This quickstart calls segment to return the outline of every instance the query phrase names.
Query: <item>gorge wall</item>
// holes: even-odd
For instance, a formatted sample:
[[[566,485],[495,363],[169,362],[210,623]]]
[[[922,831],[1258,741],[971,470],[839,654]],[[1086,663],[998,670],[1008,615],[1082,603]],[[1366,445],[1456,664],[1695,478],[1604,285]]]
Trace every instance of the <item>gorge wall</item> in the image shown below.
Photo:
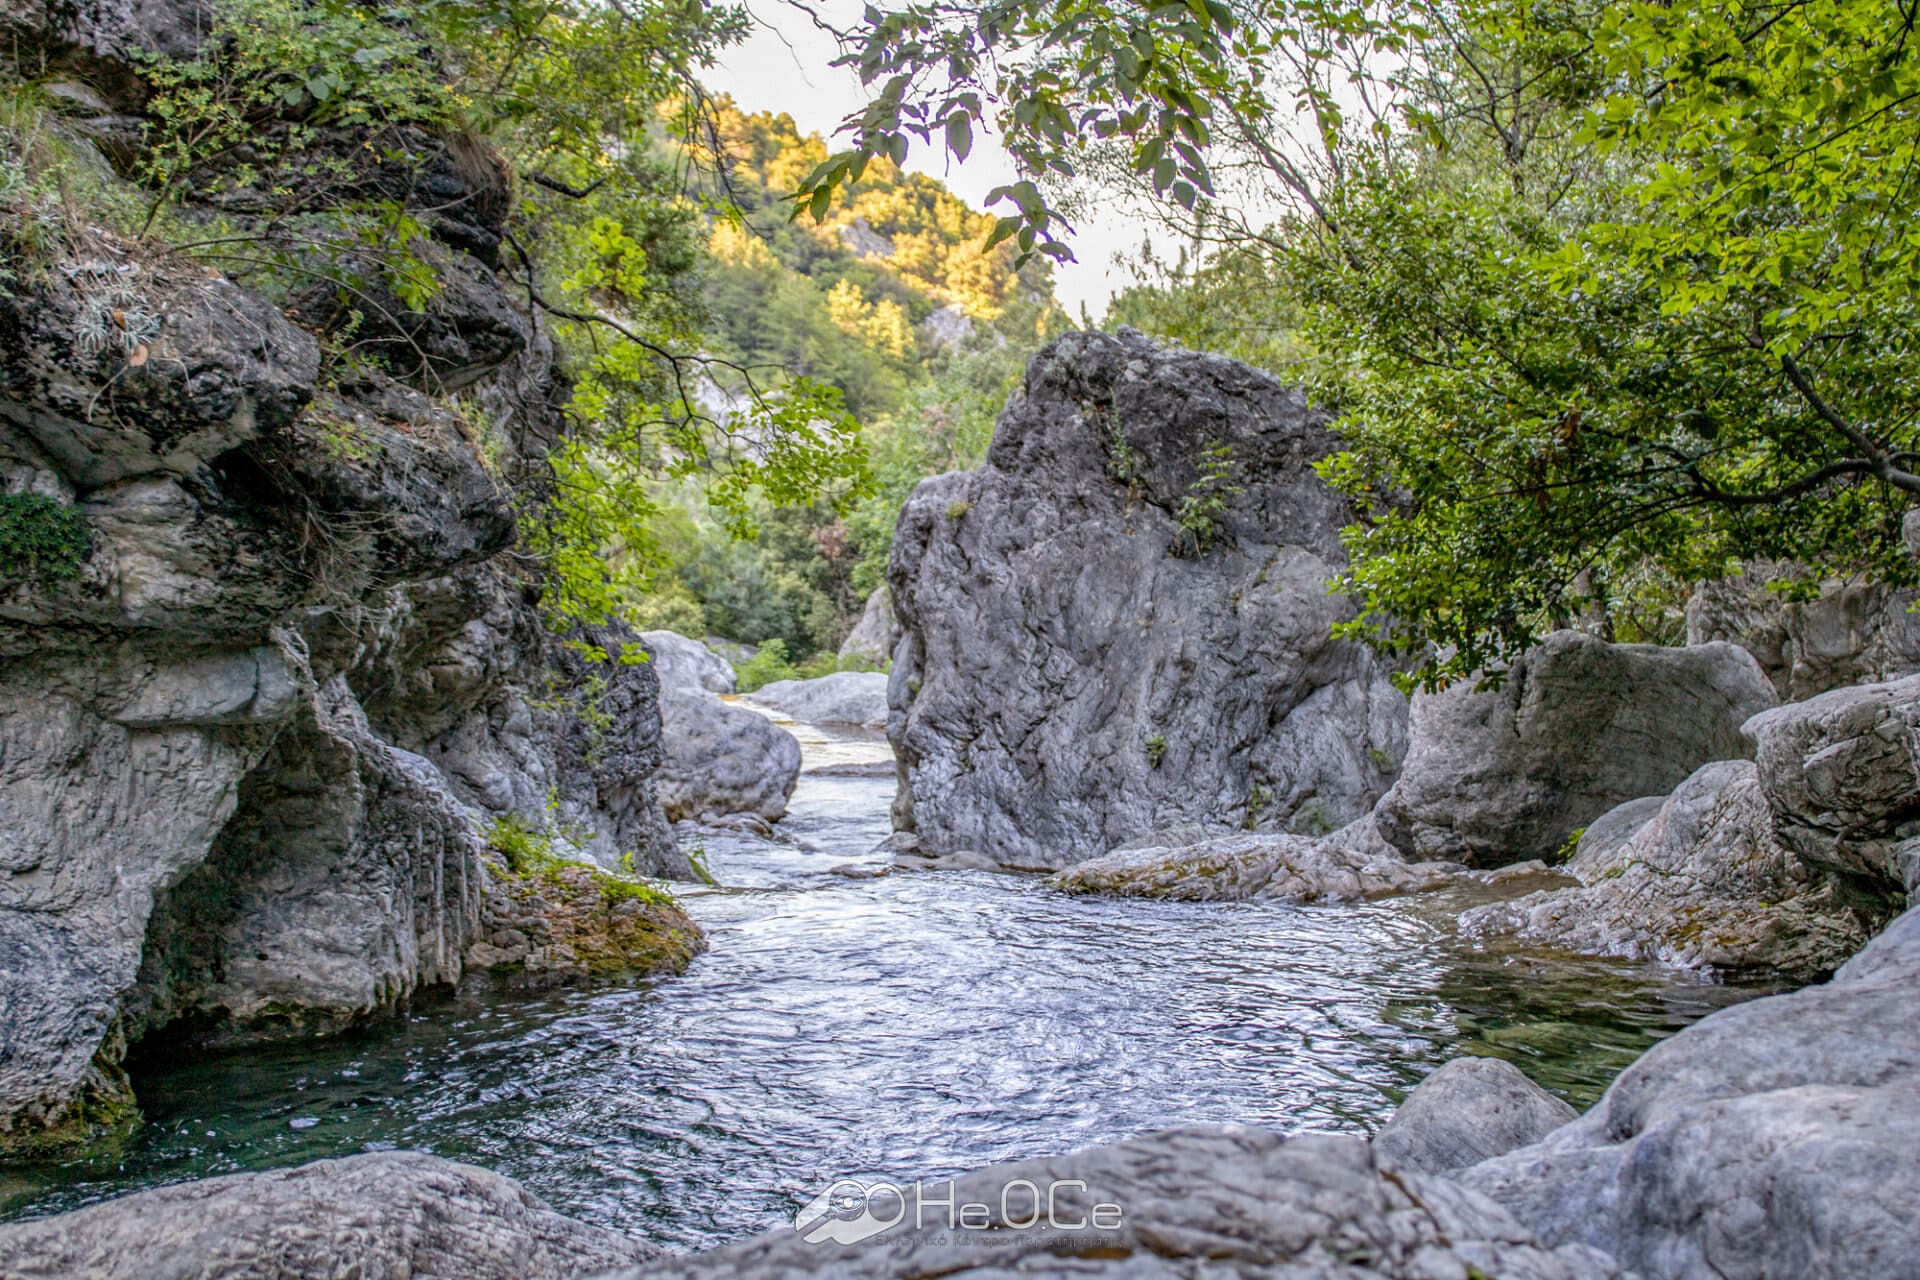
[[[414,175],[403,195],[438,237],[429,248],[449,284],[418,313],[395,305],[368,335],[420,356],[323,378],[320,346],[300,315],[184,259],[155,254],[86,227],[0,292],[0,530],[8,547],[42,549],[0,565],[0,1151],[52,1151],[121,1128],[133,1113],[120,1059],[131,1038],[172,1023],[222,1042],[323,1031],[403,1002],[422,987],[458,981],[490,924],[484,824],[507,814],[534,814],[607,863],[631,852],[638,871],[688,876],[653,793],[659,750],[658,686],[648,667],[601,660],[544,629],[535,591],[503,555],[516,535],[512,483],[561,437],[565,381],[546,338],[492,275],[508,198],[497,167],[453,163],[446,140],[402,129],[377,164]],[[62,141],[107,168],[89,139],[138,114],[137,49],[191,49],[197,7],[7,5],[0,15],[14,57],[82,68],[118,102],[81,94]],[[147,330],[139,348],[97,335],[130,314]],[[5,252],[32,261],[13,224],[0,221]],[[359,138],[343,137],[342,163],[360,163]]]

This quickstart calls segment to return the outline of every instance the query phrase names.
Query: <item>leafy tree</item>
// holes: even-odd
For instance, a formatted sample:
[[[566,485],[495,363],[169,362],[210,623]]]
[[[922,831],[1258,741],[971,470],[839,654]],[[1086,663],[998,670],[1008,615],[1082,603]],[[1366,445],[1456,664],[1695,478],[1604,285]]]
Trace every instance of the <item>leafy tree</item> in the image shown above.
[[[1264,273],[1301,304],[1299,370],[1343,410],[1351,449],[1325,466],[1363,511],[1347,538],[1353,565],[1341,584],[1364,608],[1353,632],[1421,655],[1418,676],[1433,683],[1492,667],[1579,612],[1600,611],[1629,584],[1718,573],[1739,556],[1789,557],[1806,567],[1801,587],[1834,572],[1911,581],[1898,526],[1920,484],[1920,385],[1912,378],[1920,61],[1908,55],[1915,12],[1892,0],[1722,0],[1683,7],[1573,0],[1392,5],[1301,1],[1149,6],[1028,0],[975,11],[935,7],[871,14],[852,59],[878,90],[850,127],[851,148],[818,166],[802,193],[811,209],[878,156],[900,164],[914,140],[964,150],[983,120],[999,122],[1029,178],[1001,194],[1016,207],[998,227],[1024,250],[1058,255],[1064,184],[1121,172],[1204,242],[1231,248],[1204,268]]]

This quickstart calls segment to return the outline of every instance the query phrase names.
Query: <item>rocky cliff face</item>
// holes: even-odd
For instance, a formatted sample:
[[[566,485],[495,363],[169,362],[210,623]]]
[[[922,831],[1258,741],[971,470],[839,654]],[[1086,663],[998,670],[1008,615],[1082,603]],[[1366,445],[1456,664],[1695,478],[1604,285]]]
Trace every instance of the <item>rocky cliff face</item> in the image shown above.
[[[985,467],[924,481],[903,508],[888,580],[903,632],[891,668],[889,733],[901,766],[895,825],[933,854],[978,850],[1006,864],[1045,868],[1072,864],[1155,829],[1182,825],[1325,833],[1363,815],[1392,781],[1405,750],[1406,705],[1381,661],[1362,647],[1328,637],[1349,606],[1325,588],[1343,559],[1337,532],[1349,517],[1343,503],[1312,474],[1311,465],[1336,447],[1325,416],[1273,379],[1227,360],[1162,349],[1126,330],[1119,336],[1072,334],[1039,353],[1002,417]]]
[[[505,202],[481,169],[466,169],[462,192],[422,192],[465,214],[436,248],[456,281],[424,315],[399,318],[432,360],[323,381],[317,341],[274,304],[202,269],[151,257],[103,233],[0,296],[0,515],[6,544],[54,551],[0,566],[0,1148],[38,1150],[80,1141],[129,1118],[131,1100],[117,1063],[129,1037],[184,1019],[217,1040],[313,1032],[397,1005],[422,986],[458,981],[487,922],[486,820],[551,807],[581,845],[609,860],[631,850],[641,870],[686,874],[652,791],[659,750],[657,687],[648,668],[590,660],[543,631],[531,592],[496,560],[515,535],[510,489],[477,445],[478,425],[438,397],[464,386],[514,441],[553,441],[563,383],[543,338],[467,250]],[[6,6],[0,20],[10,39],[115,83],[127,43],[188,39],[192,6]],[[136,311],[152,325],[139,350],[92,340],[102,316]],[[433,170],[436,142],[421,137],[423,169]]]

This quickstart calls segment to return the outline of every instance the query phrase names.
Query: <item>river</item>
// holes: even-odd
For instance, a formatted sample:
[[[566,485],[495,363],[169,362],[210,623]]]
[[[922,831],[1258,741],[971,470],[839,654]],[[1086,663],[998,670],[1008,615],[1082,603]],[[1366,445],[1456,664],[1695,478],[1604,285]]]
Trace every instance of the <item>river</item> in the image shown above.
[[[700,837],[720,888],[682,893],[711,942],[686,975],[647,987],[607,987],[534,998],[466,994],[328,1041],[222,1054],[145,1052],[131,1066],[147,1122],[121,1156],[0,1174],[0,1203],[8,1217],[54,1212],[142,1185],[379,1149],[414,1148],[482,1165],[521,1180],[559,1210],[678,1248],[702,1248],[777,1224],[839,1176],[938,1177],[994,1161],[1049,1154],[1177,1123],[1231,1121],[1368,1133],[1432,1066],[1463,1053],[1502,1055],[1582,1107],[1649,1044],[1719,1007],[1770,989],[1719,985],[1645,966],[1476,949],[1453,938],[1446,910],[1421,898],[1356,906],[1166,903],[1067,897],[1030,878],[971,872],[881,874],[892,779],[812,773],[888,759],[883,739],[795,725],[806,767],[777,842],[713,832]]]

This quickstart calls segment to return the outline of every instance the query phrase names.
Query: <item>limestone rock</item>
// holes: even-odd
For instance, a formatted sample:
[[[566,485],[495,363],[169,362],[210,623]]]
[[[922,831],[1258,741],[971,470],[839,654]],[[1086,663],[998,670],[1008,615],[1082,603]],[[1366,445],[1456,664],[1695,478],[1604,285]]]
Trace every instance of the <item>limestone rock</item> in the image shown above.
[[[1920,1243],[1908,1221],[1920,1184],[1920,1020],[1912,1016],[1920,979],[1920,912],[1908,911],[1828,983],[1723,1009],[1653,1047],[1620,1076],[1592,1110],[1547,1138],[1456,1174],[1461,1182],[1498,1200],[1545,1243],[1589,1243],[1653,1280],[1712,1275],[1779,1280],[1888,1280],[1920,1274]]]
[[[1198,901],[1263,899],[1299,902],[1358,901],[1423,891],[1449,883],[1460,870],[1456,864],[1436,863],[1409,865],[1393,850],[1370,836],[1371,821],[1363,820],[1352,829],[1321,839],[1283,835],[1245,834],[1207,838],[1176,847],[1135,846],[1111,852],[1061,871],[1050,883],[1071,892]]]
[[[883,583],[868,598],[861,617],[838,651],[838,655],[843,661],[858,660],[879,666],[890,662],[901,633],[887,587]]]
[[[656,1257],[659,1251],[645,1243],[559,1215],[511,1180],[484,1170],[423,1154],[395,1152],[319,1161],[293,1168],[218,1177],[146,1190],[51,1218],[0,1226],[0,1273],[23,1280],[255,1280],[331,1280],[348,1274],[361,1280],[519,1280],[578,1276]]]
[[[1824,583],[1816,599],[1790,601],[1767,589],[1769,582],[1798,572],[1795,566],[1756,561],[1735,577],[1696,585],[1686,607],[1688,644],[1725,640],[1738,644],[1752,653],[1775,686],[1782,701],[1796,701],[1856,683],[1885,681],[1920,671],[1920,615],[1908,611],[1920,593],[1867,583]]]
[[[1374,814],[1383,836],[1410,858],[1444,858],[1484,866],[1549,855],[1572,833],[1626,800],[1666,793],[1704,763],[1750,755],[1741,725],[1774,702],[1773,689],[1749,653],[1727,643],[1685,648],[1609,644],[1580,633],[1556,632],[1516,661],[1499,689],[1478,691],[1470,681],[1414,699],[1410,748],[1405,769]]]
[[[751,814],[772,821],[782,818],[798,777],[802,755],[797,740],[763,715],[702,691],[670,691],[661,700],[663,762],[658,778],[660,800],[669,820],[697,819],[705,815]]]
[[[715,694],[733,694],[736,686],[735,672],[730,662],[699,641],[668,631],[641,632],[639,637],[652,655],[652,664],[661,689],[700,690]]]
[[[1393,1167],[1434,1174],[1449,1173],[1538,1141],[1579,1116],[1567,1102],[1539,1087],[1514,1065],[1500,1059],[1467,1057],[1446,1062],[1417,1086],[1372,1140],[1376,1156]]]
[[[1404,752],[1405,702],[1372,652],[1328,634],[1352,607],[1325,588],[1344,560],[1338,532],[1350,517],[1344,502],[1312,473],[1312,464],[1338,447],[1325,414],[1273,378],[1226,360],[1159,348],[1134,332],[1066,335],[1036,356],[1001,417],[985,466],[924,481],[902,509],[888,579],[904,635],[891,667],[889,735],[901,768],[894,823],[934,854],[972,848],[1005,863],[1060,868],[1104,852],[1139,834],[1184,823],[1318,835],[1362,817],[1394,777]],[[1216,485],[1201,477],[1211,457],[1231,478]]]
[[[967,1280],[1233,1276],[1253,1280],[1434,1280],[1482,1274],[1509,1280],[1626,1280],[1621,1269],[1593,1250],[1575,1246],[1546,1250],[1494,1205],[1441,1179],[1382,1169],[1364,1141],[1315,1133],[1291,1138],[1251,1126],[1216,1126],[1168,1130],[1062,1156],[985,1169],[924,1187],[925,1202],[881,1193],[867,1202],[877,1223],[902,1214],[899,1224],[865,1239],[843,1243],[864,1221],[824,1219],[804,1232],[785,1226],[731,1247],[612,1273],[606,1280],[755,1280],[765,1277],[860,1277],[875,1280],[938,1276]],[[942,1203],[951,1191],[955,1204],[986,1206],[964,1219],[991,1229],[951,1230]],[[1008,1227],[1028,1220],[1035,1196],[1027,1187],[1039,1189],[1041,1221],[1026,1230]]]
[[[750,700],[770,708],[793,720],[805,723],[853,725],[879,730],[886,727],[888,676],[877,672],[837,672],[813,679],[780,681],[769,684],[748,695]]]
[[[1720,971],[1773,970],[1805,977],[1829,972],[1860,948],[1884,915],[1876,916],[1876,904],[1844,879],[1810,864],[1780,841],[1753,762],[1726,761],[1704,766],[1684,782],[1632,835],[1605,851],[1584,849],[1569,867],[1583,884],[1474,908],[1461,916],[1461,927],[1469,936],[1508,933],[1574,950]]]

